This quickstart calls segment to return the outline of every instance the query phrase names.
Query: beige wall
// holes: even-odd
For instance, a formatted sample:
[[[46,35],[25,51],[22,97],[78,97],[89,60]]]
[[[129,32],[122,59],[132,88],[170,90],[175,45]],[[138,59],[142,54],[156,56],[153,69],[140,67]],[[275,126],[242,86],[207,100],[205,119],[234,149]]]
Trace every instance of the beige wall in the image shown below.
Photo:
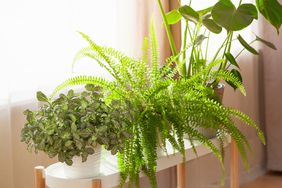
[[[11,136],[11,131],[9,126],[9,111],[5,108],[0,106],[0,187],[3,188],[7,187],[8,188],[12,188],[13,186],[13,169],[12,156],[11,139],[10,134]]]
[[[0,123],[1,121],[0,129],[0,188],[30,188],[34,187],[34,183],[33,168],[37,165],[42,165],[46,166],[55,162],[57,160],[52,160],[48,158],[45,154],[40,153],[40,154],[29,153],[26,149],[26,145],[20,142],[20,132],[25,122],[25,116],[23,115],[23,111],[28,108],[31,109],[35,109],[37,104],[33,101],[22,101],[24,102],[11,104],[9,111],[8,104],[2,107],[0,111]],[[9,116],[11,118],[9,121]]]
[[[272,41],[276,45],[277,49],[276,51],[269,48],[265,46],[262,49],[261,62],[264,67],[264,78],[263,80],[265,97],[265,124],[267,135],[267,143],[268,141],[267,150],[267,166],[269,170],[282,171],[282,154],[281,150],[282,136],[282,112],[281,108],[282,104],[281,94],[282,88],[282,37],[282,27],[280,30],[280,36],[278,36],[276,30],[271,27],[266,27],[267,23],[266,21],[261,22],[261,36],[267,40]],[[282,3],[282,0],[279,1]]]

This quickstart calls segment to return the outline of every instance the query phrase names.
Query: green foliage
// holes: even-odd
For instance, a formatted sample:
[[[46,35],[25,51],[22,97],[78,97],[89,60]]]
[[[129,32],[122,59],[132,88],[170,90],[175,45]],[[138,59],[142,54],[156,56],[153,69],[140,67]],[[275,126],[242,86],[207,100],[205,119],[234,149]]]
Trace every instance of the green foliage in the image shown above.
[[[182,17],[178,10],[172,10],[172,11],[166,14],[166,19],[167,17],[168,24],[172,25],[178,23],[180,21]]]
[[[197,22],[199,19],[199,15],[194,9],[187,5],[185,5],[181,7],[180,6],[179,11],[184,18],[188,20],[190,20],[194,22]]]
[[[57,87],[53,96],[59,91],[64,88],[75,85],[87,84],[86,88],[91,88],[89,84],[94,84],[103,87],[107,94],[105,97],[111,104],[111,101],[119,101],[128,114],[124,120],[127,122],[127,133],[133,136],[124,141],[124,148],[118,155],[119,167],[121,178],[120,187],[123,187],[126,181],[129,180],[129,187],[139,186],[139,173],[142,171],[147,175],[153,188],[157,188],[157,183],[155,174],[158,156],[157,151],[159,147],[164,148],[167,139],[175,149],[182,153],[184,160],[185,156],[184,137],[187,135],[195,152],[194,141],[199,141],[210,149],[218,158],[223,165],[224,155],[223,141],[226,135],[230,135],[236,142],[244,162],[247,167],[247,150],[249,147],[248,141],[236,126],[232,117],[237,117],[256,129],[263,140],[263,135],[258,127],[248,116],[233,109],[224,107],[218,100],[217,95],[212,87],[209,87],[214,80],[223,79],[233,84],[245,95],[245,90],[241,80],[231,72],[226,70],[218,71],[214,69],[224,61],[224,59],[218,59],[209,63],[192,76],[187,79],[174,79],[178,73],[177,69],[173,65],[174,62],[180,55],[173,56],[168,59],[166,65],[159,67],[158,56],[158,49],[154,26],[151,23],[149,39],[145,38],[143,45],[143,55],[141,59],[137,59],[131,58],[113,49],[97,45],[86,35],[81,33],[82,37],[87,40],[89,46],[85,48],[88,51],[81,50],[77,56],[93,58],[89,54],[94,54],[100,58],[93,59],[102,67],[111,72],[116,79],[113,81],[108,81],[92,76],[79,76],[68,80]],[[199,131],[199,128],[207,128],[215,130],[221,143],[219,147],[215,145]],[[200,45],[205,38],[204,36],[200,36],[196,40],[194,46]],[[148,66],[148,59],[152,60]]]
[[[251,24],[253,20],[258,18],[258,14],[256,8],[253,4],[242,4],[236,9],[235,5],[229,0],[220,0],[219,2],[215,4],[212,10],[211,14],[215,22],[222,26],[223,27],[228,31],[236,31],[241,30],[245,28]]]
[[[214,20],[208,18],[204,18],[202,21],[203,25],[210,31],[217,34],[221,33],[222,29],[222,27],[221,27],[217,24],[216,23]]]
[[[256,36],[256,40],[263,43],[264,44],[270,48],[274,50],[277,50],[276,46],[272,43],[263,39],[258,36]]]
[[[250,26],[254,19],[259,19],[258,10],[279,32],[282,22],[282,7],[277,0],[257,0],[255,4],[249,3],[245,3],[241,0],[238,6],[236,7],[232,0],[220,0],[213,5],[202,10],[197,11],[192,8],[193,1],[190,1],[189,5],[179,5],[179,7],[173,10],[166,15],[162,14],[168,37],[171,39],[170,42],[173,56],[180,54],[178,58],[175,61],[179,74],[186,79],[196,74],[203,69],[210,62],[214,61],[219,58],[225,59],[217,69],[218,71],[239,68],[236,60],[243,51],[247,50],[256,55],[259,53],[249,44],[258,41],[275,50],[277,48],[271,43],[261,38],[257,37],[251,42],[249,43],[243,39],[241,35],[237,38],[244,48],[243,50],[236,55],[232,52],[232,45],[235,40],[233,40],[233,33],[238,32]],[[169,24],[174,24],[180,22],[180,16],[183,16],[185,27],[181,51],[176,51],[174,41],[169,27],[165,20],[169,20]],[[221,33],[223,27],[226,31],[226,38],[220,47],[219,46],[217,51],[212,59],[208,59],[207,55],[210,49],[209,44],[211,35]],[[197,37],[202,35],[203,35],[207,36],[207,40],[199,45],[195,45]],[[215,80],[212,85],[212,87],[216,87],[221,80]],[[236,69],[236,75],[240,75],[240,70]],[[163,10],[162,4],[159,3],[161,9]],[[234,83],[230,85],[234,88]],[[212,32],[207,35],[205,33]],[[185,70],[187,66],[189,70]],[[228,80],[224,80],[229,84]]]
[[[48,154],[49,157],[52,158],[57,156],[60,162],[64,162],[69,165],[72,165],[72,158],[75,156],[81,156],[83,162],[87,160],[88,155],[94,154],[97,145],[102,145],[105,149],[110,150],[112,154],[116,154],[124,149],[124,141],[129,138],[129,136],[126,130],[126,121],[124,120],[126,116],[120,109],[120,105],[117,103],[111,105],[116,108],[110,107],[103,102],[103,94],[93,86],[80,94],[75,94],[73,90],[68,91],[67,95],[61,93],[58,98],[49,102],[47,98],[42,92],[38,92],[37,95],[38,100],[44,102],[38,111],[33,111],[27,110],[23,113],[26,115],[27,122],[21,132],[22,142],[26,143],[29,151],[35,150],[35,152],[42,151]]]
[[[241,45],[245,47],[245,49],[252,53],[256,55],[258,55],[258,52],[245,41],[241,35],[238,35],[237,40],[238,38],[238,40],[241,44]]]
[[[256,0],[256,5],[261,14],[276,28],[278,34],[279,32],[279,28],[281,27],[282,23],[282,5],[278,2],[280,1],[274,0]]]

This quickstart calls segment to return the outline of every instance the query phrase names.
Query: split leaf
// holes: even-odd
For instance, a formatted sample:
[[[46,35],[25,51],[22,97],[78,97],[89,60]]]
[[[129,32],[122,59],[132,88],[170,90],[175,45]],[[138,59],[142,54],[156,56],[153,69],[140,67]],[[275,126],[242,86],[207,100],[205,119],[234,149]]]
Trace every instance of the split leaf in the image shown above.
[[[237,31],[241,30],[245,28],[251,24],[253,20],[258,18],[258,13],[256,7],[252,4],[244,4],[240,5],[236,10],[236,8],[233,3],[229,0],[220,0],[214,7],[211,13],[213,18],[215,22],[225,28],[226,30],[231,31]]]

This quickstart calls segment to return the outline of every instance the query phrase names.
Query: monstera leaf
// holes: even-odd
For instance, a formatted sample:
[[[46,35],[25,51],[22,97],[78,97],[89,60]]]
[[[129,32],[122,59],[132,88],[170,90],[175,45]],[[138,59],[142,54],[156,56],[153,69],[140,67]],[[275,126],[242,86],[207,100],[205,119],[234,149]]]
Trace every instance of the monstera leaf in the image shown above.
[[[279,28],[281,27],[282,23],[282,5],[276,0],[256,0],[256,4],[261,14],[276,28],[278,33],[279,33]]]
[[[211,13],[214,21],[218,24],[225,28],[226,30],[231,31],[236,31],[241,30],[245,28],[251,24],[253,20],[258,18],[258,14],[256,8],[253,4],[244,4],[240,5],[236,10],[236,8],[233,3],[229,0],[221,0],[217,3],[216,3]]]

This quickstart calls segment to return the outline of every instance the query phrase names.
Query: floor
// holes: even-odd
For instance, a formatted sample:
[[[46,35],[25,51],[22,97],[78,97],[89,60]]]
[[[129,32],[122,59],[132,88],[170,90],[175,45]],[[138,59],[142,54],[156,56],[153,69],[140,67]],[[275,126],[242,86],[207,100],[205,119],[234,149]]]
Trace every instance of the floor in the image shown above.
[[[241,188],[282,188],[282,175],[281,171],[280,173],[271,172],[273,173],[269,173],[264,176],[258,178],[254,181],[246,184],[240,187]]]

